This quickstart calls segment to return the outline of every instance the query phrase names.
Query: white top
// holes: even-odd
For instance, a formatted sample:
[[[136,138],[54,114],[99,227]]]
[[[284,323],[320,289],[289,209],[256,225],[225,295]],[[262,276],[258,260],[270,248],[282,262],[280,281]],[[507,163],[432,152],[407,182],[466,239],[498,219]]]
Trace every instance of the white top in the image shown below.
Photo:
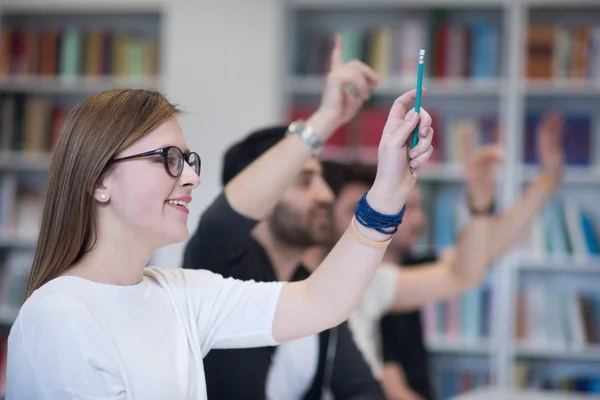
[[[188,400],[207,399],[202,358],[213,348],[236,348],[275,345],[272,328],[276,306],[284,282],[259,283],[226,279],[209,271],[180,269],[166,270],[150,267],[145,269],[143,282],[133,286],[117,286],[102,284],[71,276],[56,278],[33,293],[23,306],[9,334],[7,376],[7,399],[30,400],[62,399],[95,400],[146,400],[161,399]]]
[[[313,335],[280,344],[276,349],[272,359],[267,378],[266,387],[266,399],[271,400],[300,400],[310,388],[314,380],[318,368],[319,348],[319,335]]]
[[[391,309],[397,290],[397,282],[398,268],[393,264],[383,263],[377,270],[371,283],[358,306],[350,317],[348,323],[354,339],[357,346],[361,351],[366,361],[370,367],[375,378],[380,379],[382,374],[383,360],[381,345],[382,341],[380,327],[380,321]]]
[[[375,378],[381,379],[383,360],[381,349],[380,321],[390,310],[396,295],[398,267],[393,264],[384,263],[377,270],[371,283],[358,306],[349,319],[348,323],[356,344],[372,371]],[[317,370],[319,353],[318,334],[303,339],[287,342],[278,346],[274,355],[268,374],[266,392],[268,400],[298,400],[309,390]]]

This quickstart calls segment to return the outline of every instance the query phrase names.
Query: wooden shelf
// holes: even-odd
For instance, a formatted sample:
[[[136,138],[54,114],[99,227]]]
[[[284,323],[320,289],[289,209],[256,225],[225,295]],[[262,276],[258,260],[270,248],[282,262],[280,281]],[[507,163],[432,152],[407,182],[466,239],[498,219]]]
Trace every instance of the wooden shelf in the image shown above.
[[[131,77],[83,78],[73,78],[24,76],[18,77],[0,78],[0,91],[8,92],[31,93],[64,94],[89,94],[119,88],[145,89],[148,90],[160,90],[162,86],[160,79],[156,78],[141,77],[137,78]]]
[[[448,79],[440,80],[424,78],[424,86],[427,90],[427,96],[447,96],[468,98],[477,97],[494,97],[500,95],[503,87],[503,81],[499,79],[474,80],[470,79]],[[320,95],[323,88],[323,78],[310,76],[296,76],[288,79],[287,84],[287,89],[290,94],[303,95]],[[388,78],[382,81],[375,90],[376,94],[381,95],[398,96],[404,92],[416,87],[416,76],[414,79],[406,78]]]

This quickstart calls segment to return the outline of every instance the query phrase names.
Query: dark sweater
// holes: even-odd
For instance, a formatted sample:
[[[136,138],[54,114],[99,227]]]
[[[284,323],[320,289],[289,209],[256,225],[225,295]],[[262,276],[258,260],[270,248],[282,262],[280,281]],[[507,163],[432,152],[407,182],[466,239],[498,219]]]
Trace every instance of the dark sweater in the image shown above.
[[[432,400],[432,389],[429,375],[428,356],[425,346],[420,311],[415,311],[399,314],[391,314],[383,318],[381,322],[381,329],[383,345],[383,352],[384,362],[397,362],[402,366],[409,386],[426,400]],[[404,267],[418,268],[420,264],[432,262],[438,259],[434,254],[421,257],[408,257],[403,263]]]

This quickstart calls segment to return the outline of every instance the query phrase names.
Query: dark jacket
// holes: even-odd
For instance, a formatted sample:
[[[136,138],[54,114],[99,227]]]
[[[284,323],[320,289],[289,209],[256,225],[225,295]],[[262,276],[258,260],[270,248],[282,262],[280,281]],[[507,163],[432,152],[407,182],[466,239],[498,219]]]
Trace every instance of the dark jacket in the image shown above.
[[[267,281],[275,281],[276,277],[271,261],[263,248],[251,235],[251,231],[258,222],[239,215],[231,207],[222,193],[202,215],[197,230],[188,242],[184,257],[184,268],[205,268],[225,276],[244,280]],[[321,333],[319,337],[319,351],[317,372],[311,388],[305,395],[305,399],[320,399],[324,387],[330,387],[336,399],[385,399],[379,383],[373,378],[369,368],[355,344],[345,322],[337,327]],[[261,400],[266,398],[266,382],[275,346],[249,349],[213,350],[203,359],[209,399],[242,399]],[[308,272],[300,266],[294,275],[293,280],[301,280],[308,277]]]
[[[409,386],[426,400],[432,400],[432,391],[429,373],[428,356],[424,341],[423,331],[421,321],[421,314],[419,310],[410,312],[389,315],[383,318],[381,322],[382,345],[384,362],[397,362],[402,366]],[[407,257],[403,263],[404,267],[418,268],[420,264],[436,261],[436,256],[431,254],[420,257]]]

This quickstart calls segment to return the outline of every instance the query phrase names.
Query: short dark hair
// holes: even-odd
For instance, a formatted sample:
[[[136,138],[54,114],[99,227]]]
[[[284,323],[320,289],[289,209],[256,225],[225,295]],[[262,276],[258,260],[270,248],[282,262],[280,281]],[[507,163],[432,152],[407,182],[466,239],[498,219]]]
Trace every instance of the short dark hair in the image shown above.
[[[232,179],[269,149],[285,137],[288,125],[278,125],[254,131],[243,139],[229,147],[224,156],[221,184],[224,186]]]
[[[375,179],[376,173],[376,168],[375,166],[362,163],[352,162],[326,161],[322,161],[323,171],[324,178],[333,191],[336,196],[338,196],[344,187],[353,183],[362,184],[370,188]]]

